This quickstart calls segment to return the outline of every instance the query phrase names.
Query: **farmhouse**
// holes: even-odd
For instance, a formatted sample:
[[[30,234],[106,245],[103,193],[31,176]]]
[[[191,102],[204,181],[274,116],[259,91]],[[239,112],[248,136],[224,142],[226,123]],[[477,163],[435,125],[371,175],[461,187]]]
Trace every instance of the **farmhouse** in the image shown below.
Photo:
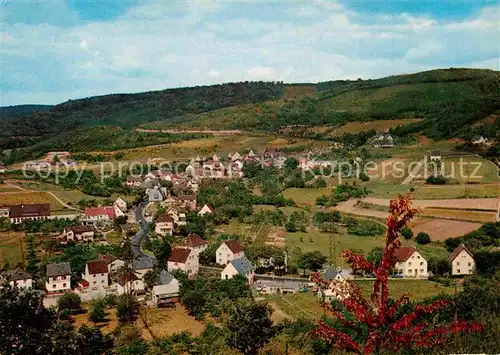
[[[190,249],[192,251],[198,256],[202,252],[207,248],[208,244],[208,242],[200,237],[199,235],[191,233],[184,239],[182,243],[178,245],[178,248]]]
[[[139,188],[143,182],[142,177],[138,176],[128,176],[126,180],[126,186],[130,187]]]
[[[127,204],[125,200],[123,198],[119,197],[115,200],[115,201],[113,205],[116,207],[118,207],[122,212],[126,212],[127,210]]]
[[[213,214],[214,210],[214,209],[211,205],[207,204],[205,204],[198,213],[199,216],[204,216],[206,214]]]
[[[160,273],[158,283],[152,287],[152,298],[155,304],[159,306],[179,301],[179,284],[178,280],[174,278],[171,274],[166,271],[162,270]]]
[[[431,151],[430,154],[430,160],[433,161],[441,161],[442,159],[442,154],[438,151]]]
[[[182,226],[187,224],[186,218],[186,214],[184,212],[180,212],[176,209],[174,208],[170,208],[166,213],[170,216],[171,216],[174,221],[174,225]]]
[[[187,273],[190,277],[194,276],[198,273],[199,269],[199,261],[198,256],[195,252],[190,249],[184,248],[174,248],[168,260],[168,270],[172,271],[178,269],[183,271]]]
[[[106,262],[108,273],[112,273],[117,271],[118,269],[124,265],[124,261],[117,258],[111,255],[107,254],[103,255],[99,255],[99,260],[102,260]]]
[[[380,148],[391,148],[395,146],[394,139],[390,133],[388,132],[384,132],[375,136],[374,139],[373,143],[373,147]]]
[[[325,270],[325,271],[322,276],[323,280],[330,281],[334,280],[341,281],[354,279],[354,277],[351,270],[338,268],[330,267]]]
[[[10,207],[6,206],[0,206],[0,218],[9,218],[10,211]]]
[[[301,284],[297,282],[292,281],[280,280],[273,280],[267,281],[261,280],[263,281],[258,281],[258,289],[261,293],[270,294],[290,294],[298,292],[301,288]]]
[[[142,292],[145,288],[144,283],[135,273],[131,272],[131,273],[119,275],[116,280],[117,281],[113,285],[119,295],[124,294],[129,291],[138,292]]]
[[[487,142],[487,138],[484,137],[480,135],[474,135],[476,136],[472,137],[471,142],[472,144],[477,145],[485,144]]]
[[[467,249],[463,243],[462,243],[452,252],[450,256],[450,260],[452,267],[452,275],[469,275],[474,273],[475,269],[475,262],[472,253]]]
[[[244,256],[240,257],[240,258],[230,261],[226,266],[221,273],[221,279],[226,280],[231,279],[237,275],[240,275],[246,278],[249,284],[252,284],[254,280],[254,270],[252,265],[250,261]]]
[[[80,226],[76,226],[68,227],[64,228],[63,233],[58,237],[61,241],[61,243],[74,242],[93,242],[95,233],[93,225],[84,225]]]
[[[401,247],[396,251],[395,256],[397,261],[395,267],[395,273],[401,275],[405,277],[422,278],[428,278],[427,260],[418,252],[416,248],[412,247]]]
[[[149,188],[147,193],[149,202],[162,202],[164,198],[164,197],[161,191],[158,187],[154,186],[154,187],[150,189]]]
[[[65,292],[71,290],[71,267],[69,262],[64,262],[60,263],[54,263],[46,265],[46,289],[48,293],[52,293]]]
[[[158,217],[155,222],[155,232],[161,236],[172,235],[174,227],[174,220],[168,213],[164,213]]]
[[[114,206],[106,206],[104,207],[92,207],[86,208],[83,220],[87,223],[94,223],[102,221],[110,221],[116,219],[116,212]]]
[[[196,195],[191,194],[189,195],[182,195],[174,197],[174,205],[180,208],[186,208],[192,210],[196,210]]]
[[[21,223],[26,220],[44,220],[49,218],[51,214],[50,208],[50,204],[38,204],[14,205],[10,206],[9,216],[11,223],[17,224]]]
[[[19,288],[32,288],[33,284],[33,282],[32,275],[19,268],[15,268],[17,269],[11,271],[7,271],[3,274],[3,278],[9,281],[9,284],[14,287],[15,285]]]
[[[221,245],[216,252],[216,260],[217,264],[222,265],[227,265],[231,261],[238,259],[244,256],[244,250],[242,246],[238,241],[234,240],[225,240]]]
[[[143,257],[135,258],[132,262],[132,267],[135,273],[142,279],[144,276],[148,271],[152,271],[156,260],[150,256],[141,256]]]

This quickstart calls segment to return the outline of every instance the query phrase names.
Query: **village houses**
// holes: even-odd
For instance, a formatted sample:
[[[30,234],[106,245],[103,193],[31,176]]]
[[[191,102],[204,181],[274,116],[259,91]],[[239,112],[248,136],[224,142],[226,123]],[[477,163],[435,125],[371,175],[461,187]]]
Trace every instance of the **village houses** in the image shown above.
[[[153,286],[152,291],[152,299],[157,307],[166,304],[177,302],[179,299],[179,292],[180,288],[178,280],[172,276],[168,271],[162,270],[159,275],[157,284]]]
[[[471,252],[462,242],[450,255],[450,260],[452,267],[452,275],[456,276],[463,275],[469,275],[474,273],[475,269],[475,261]]]
[[[250,261],[244,256],[230,261],[221,272],[221,279],[226,280],[231,279],[237,275],[240,275],[246,278],[248,283],[251,284],[254,282],[254,270],[252,265]]]
[[[231,261],[238,259],[244,256],[244,250],[242,246],[239,241],[233,240],[225,240],[221,245],[216,252],[216,263],[220,265],[227,265]]]
[[[200,237],[199,235],[191,233],[182,241],[183,242],[176,247],[181,248],[189,249],[195,254],[198,256],[202,252],[208,247],[208,242]]]
[[[172,271],[175,270],[180,270],[185,272],[190,277],[197,275],[199,270],[199,261],[198,256],[195,252],[190,249],[184,248],[174,248],[171,253],[170,257],[168,259],[168,270]]]
[[[396,251],[395,256],[397,261],[394,269],[395,273],[409,278],[427,278],[428,274],[427,261],[417,249],[413,247],[401,247]]]
[[[93,242],[95,234],[94,226],[90,225],[84,225],[80,226],[65,227],[62,234],[58,237],[63,244],[70,242],[76,243],[81,242]]]
[[[103,255],[99,255],[99,259],[105,261],[108,270],[108,274],[114,273],[125,264],[123,260],[118,259],[115,257],[111,255],[107,254]]]
[[[118,209],[114,206],[106,206],[102,207],[89,207],[85,209],[84,216],[82,220],[87,224],[91,224],[99,222],[109,222],[113,220],[118,217],[116,213]],[[123,215],[123,212],[119,212]]]
[[[115,289],[117,294],[120,295],[124,294],[130,291],[137,293],[141,293],[144,291],[145,287],[144,283],[141,278],[139,278],[135,273],[131,272],[130,273],[118,275],[116,279],[116,282],[112,284],[113,289]]]
[[[198,213],[199,216],[204,216],[206,214],[212,214],[214,213],[214,209],[211,205],[207,204],[205,204],[200,210]]]
[[[65,292],[71,290],[71,267],[69,262],[63,262],[61,263],[57,263],[47,264],[46,269],[46,289],[48,293],[58,293]]]
[[[14,224],[19,224],[26,220],[44,220],[49,219],[51,215],[50,204],[46,203],[47,204],[31,204],[13,205],[9,207],[9,214],[10,222]]]
[[[163,213],[156,219],[155,224],[155,233],[162,236],[171,235],[173,234],[174,226],[175,221],[174,220],[172,216],[167,213]]]
[[[0,277],[0,281],[7,280],[12,287],[16,286],[21,289],[22,288],[28,289],[33,287],[33,280],[32,275],[26,272],[19,267],[11,271],[7,271]],[[0,286],[1,284],[3,282],[0,282]]]

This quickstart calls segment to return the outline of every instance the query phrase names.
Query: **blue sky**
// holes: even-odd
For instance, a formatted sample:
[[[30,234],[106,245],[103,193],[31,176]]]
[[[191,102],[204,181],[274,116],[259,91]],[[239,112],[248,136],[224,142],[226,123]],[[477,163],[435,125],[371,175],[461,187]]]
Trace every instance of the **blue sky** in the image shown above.
[[[337,79],[373,78],[442,67],[468,67],[500,69],[500,8],[498,1],[482,0],[475,1],[457,0],[426,1],[408,0],[301,1],[289,2],[268,1],[238,2],[202,0],[195,1],[92,0],[1,0],[0,5],[0,58],[1,80],[0,105],[31,103],[55,104],[70,99],[117,92],[132,92],[245,80],[282,80],[286,82],[313,82]]]

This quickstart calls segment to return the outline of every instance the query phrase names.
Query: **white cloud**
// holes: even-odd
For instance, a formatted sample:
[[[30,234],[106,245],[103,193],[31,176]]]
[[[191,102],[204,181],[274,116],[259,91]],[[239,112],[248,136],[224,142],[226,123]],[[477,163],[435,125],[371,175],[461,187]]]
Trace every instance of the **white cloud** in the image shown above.
[[[446,23],[430,17],[404,14],[368,16],[346,10],[340,3],[315,1],[290,4],[285,17],[278,19],[256,18],[241,11],[234,17],[228,3],[217,2],[191,3],[187,7],[178,3],[153,1],[130,8],[121,16],[113,20],[87,23],[65,28],[47,24],[5,24],[0,35],[4,87],[12,87],[7,91],[2,88],[1,104],[36,103],[56,103],[71,98],[116,92],[134,92],[180,86],[212,84],[221,82],[251,80],[283,80],[289,82],[308,82],[342,79],[371,78],[448,66],[475,66],[499,69],[499,54],[497,40],[500,36],[497,16],[499,7],[492,7],[466,19]]]

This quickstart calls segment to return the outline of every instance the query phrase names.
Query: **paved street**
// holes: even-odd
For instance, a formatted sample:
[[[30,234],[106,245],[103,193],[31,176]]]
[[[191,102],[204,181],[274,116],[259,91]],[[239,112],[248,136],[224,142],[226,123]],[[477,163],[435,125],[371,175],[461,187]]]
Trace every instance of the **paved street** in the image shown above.
[[[147,256],[141,249],[140,245],[143,238],[148,235],[149,229],[149,225],[145,219],[142,213],[147,203],[148,202],[142,202],[135,210],[135,215],[136,219],[139,224],[139,231],[131,238],[134,252],[137,258],[139,258]]]

